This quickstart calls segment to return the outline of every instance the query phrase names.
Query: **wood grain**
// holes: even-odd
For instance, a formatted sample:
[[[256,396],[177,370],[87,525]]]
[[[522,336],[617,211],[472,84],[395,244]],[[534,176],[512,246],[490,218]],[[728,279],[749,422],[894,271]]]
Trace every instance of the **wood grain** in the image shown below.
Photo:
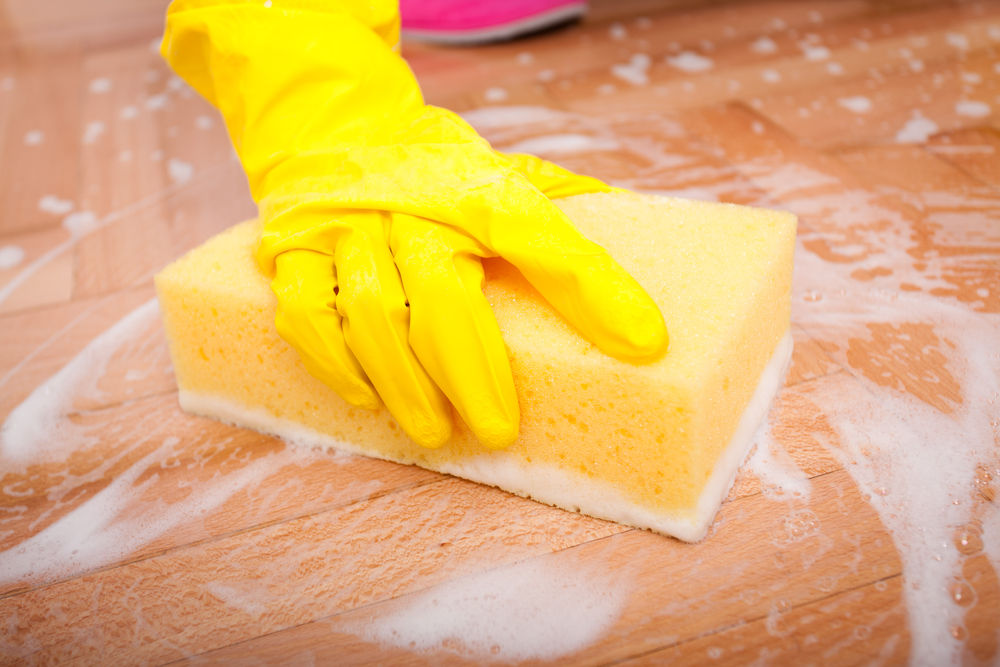
[[[927,637],[953,648],[952,663],[993,664],[1000,654],[1000,508],[1000,386],[1000,3],[978,2],[594,0],[584,22],[515,41],[462,50],[405,42],[404,51],[431,103],[459,110],[500,150],[533,149],[565,166],[637,190],[788,209],[800,217],[793,309],[794,360],[768,421],[705,541],[692,545],[547,507],[482,486],[387,462],[309,450],[180,412],[167,349],[152,300],[152,275],[173,258],[256,211],[218,115],[167,69],[155,52],[163,2],[6,4],[0,11],[0,415],[5,421],[0,457],[0,664],[296,663],[477,664],[490,661],[655,664],[922,664]],[[582,606],[607,615],[564,649],[521,653],[517,637],[477,648],[477,634],[433,626],[413,636],[413,615],[437,618],[435,605],[451,604],[485,625],[532,635],[532,625],[553,627],[552,647]],[[939,457],[941,475],[918,494],[881,462],[908,449],[916,465]],[[526,580],[525,606],[486,615],[490,596]],[[924,495],[940,501],[926,516],[911,516]],[[940,620],[924,624],[930,599]]]

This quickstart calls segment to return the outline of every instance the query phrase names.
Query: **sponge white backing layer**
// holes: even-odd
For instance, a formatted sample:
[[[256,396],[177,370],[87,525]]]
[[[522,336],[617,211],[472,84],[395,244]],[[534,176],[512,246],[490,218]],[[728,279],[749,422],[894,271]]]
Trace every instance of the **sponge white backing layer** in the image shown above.
[[[704,537],[749,450],[758,427],[766,416],[772,401],[782,384],[792,353],[792,338],[787,332],[776,347],[739,422],[733,437],[717,461],[694,509],[688,513],[656,513],[629,500],[610,484],[550,465],[531,463],[502,450],[441,464],[440,471],[477,482],[499,487],[507,491],[561,508],[674,536],[686,541],[698,541]],[[292,443],[383,458],[379,453],[355,443],[341,441],[292,421],[275,417],[265,410],[240,405],[224,398],[182,390],[179,395],[181,407],[186,411],[274,435]],[[407,460],[396,460],[400,463],[414,463]]]

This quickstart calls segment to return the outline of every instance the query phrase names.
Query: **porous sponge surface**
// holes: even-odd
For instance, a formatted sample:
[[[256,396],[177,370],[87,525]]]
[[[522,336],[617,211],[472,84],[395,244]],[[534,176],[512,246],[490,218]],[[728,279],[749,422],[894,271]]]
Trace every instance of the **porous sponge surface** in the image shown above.
[[[373,412],[351,407],[304,370],[293,349],[278,336],[273,325],[275,298],[251,258],[261,229],[256,221],[239,224],[172,264],[157,276],[157,287],[181,394],[205,400],[188,402],[208,407],[213,401],[274,418],[274,424],[297,424],[362,453],[439,470],[506,487],[505,480],[525,477],[525,471],[546,471],[538,480],[562,479],[571,488],[554,500],[528,483],[508,490],[610,518],[620,517],[571,498],[575,479],[583,496],[589,483],[646,513],[693,525],[706,522],[698,503],[721,456],[730,447],[738,425],[765,369],[788,334],[795,217],[787,213],[722,204],[620,193],[582,195],[557,201],[581,232],[607,249],[648,291],[664,313],[671,340],[669,352],[653,364],[637,366],[607,357],[573,331],[507,262],[487,259],[486,293],[509,349],[522,416],[520,439],[507,450],[493,452],[480,446],[456,416],[455,436],[442,449],[424,449],[408,440],[385,409]],[[264,418],[241,420],[262,430],[282,431]]]

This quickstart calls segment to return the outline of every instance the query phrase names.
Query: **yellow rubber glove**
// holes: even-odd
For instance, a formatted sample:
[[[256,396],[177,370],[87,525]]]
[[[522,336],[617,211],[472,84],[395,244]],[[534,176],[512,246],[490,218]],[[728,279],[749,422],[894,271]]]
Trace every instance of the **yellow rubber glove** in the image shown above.
[[[505,346],[483,292],[482,257],[500,256],[513,264],[574,327],[609,355],[638,362],[654,360],[666,350],[667,336],[661,313],[640,286],[598,246],[582,237],[549,198],[610,189],[599,181],[578,176],[530,155],[502,156],[454,113],[425,104],[412,72],[396,52],[399,26],[395,2],[175,0],[169,8],[162,52],[175,71],[219,109],[246,172],[265,227],[256,258],[278,298],[277,331],[297,349],[307,369],[354,405],[375,408],[382,400],[411,438],[429,448],[443,444],[451,435],[450,402],[484,445],[497,448],[511,443],[517,436],[519,412]]]

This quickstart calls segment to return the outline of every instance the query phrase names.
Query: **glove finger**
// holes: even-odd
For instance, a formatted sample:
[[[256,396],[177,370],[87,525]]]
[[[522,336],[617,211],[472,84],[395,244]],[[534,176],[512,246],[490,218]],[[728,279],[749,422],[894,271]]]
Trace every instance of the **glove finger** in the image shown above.
[[[393,262],[382,227],[384,214],[372,213],[355,215],[354,228],[336,247],[335,258],[340,289],[336,307],[344,319],[343,327],[345,339],[381,398],[406,433],[416,442],[427,447],[438,447],[449,439],[451,432],[451,411],[446,398],[424,370],[410,346],[408,340],[410,314],[397,270]]]
[[[566,320],[605,353],[623,360],[642,363],[654,360],[666,352],[668,341],[666,326],[658,307],[641,286],[601,247],[587,239],[575,229],[565,214],[539,194],[534,195],[539,201],[523,201],[532,197],[529,192],[516,200],[531,215],[512,215],[491,227],[490,248],[518,268],[525,277]]]
[[[515,169],[523,175],[548,198],[553,199],[575,195],[598,192],[612,192],[614,188],[595,178],[579,175],[553,163],[532,155],[519,153],[502,154]]]
[[[482,292],[484,276],[480,255],[487,251],[480,244],[464,234],[422,218],[399,214],[393,216],[390,244],[410,305],[410,344],[430,376],[444,392],[481,443],[494,449],[509,445],[517,438],[520,415],[507,351],[494,316]]]
[[[297,350],[302,361],[309,373],[329,386],[352,405],[372,409],[379,407],[379,400],[357,360],[347,346],[343,334],[341,317],[334,307],[337,288],[332,256],[308,250],[290,250],[277,255],[275,276],[271,284],[278,301],[275,322],[278,333]]]

